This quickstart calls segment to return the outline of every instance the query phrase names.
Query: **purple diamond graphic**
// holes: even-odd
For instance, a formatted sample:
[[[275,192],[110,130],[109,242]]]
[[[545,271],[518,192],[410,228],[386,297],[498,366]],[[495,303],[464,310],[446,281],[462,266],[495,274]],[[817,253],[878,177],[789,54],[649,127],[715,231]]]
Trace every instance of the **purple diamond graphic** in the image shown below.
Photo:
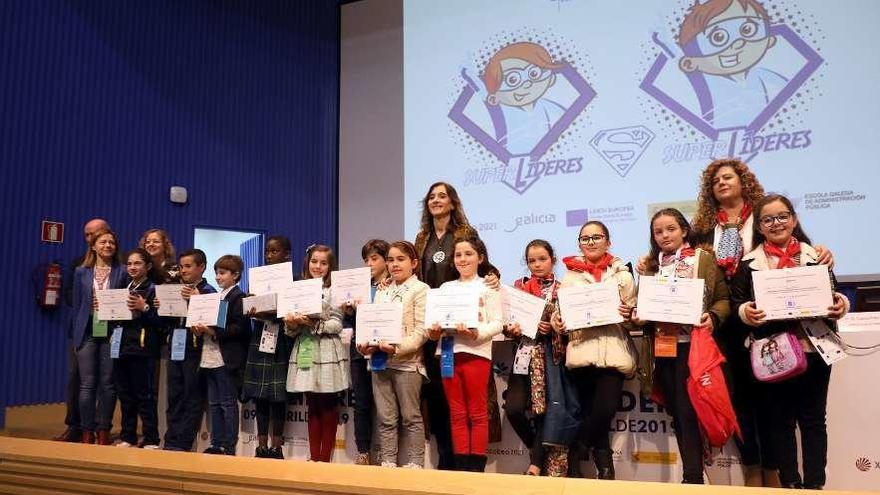
[[[622,177],[626,176],[656,136],[654,133],[643,125],[633,126],[599,131],[590,142],[591,146],[603,159],[616,172]]]
[[[762,128],[782,107],[789,98],[802,86],[824,61],[820,55],[785,24],[770,26],[769,35],[779,37],[785,40],[805,59],[805,63],[780,91],[748,125],[728,128],[716,128],[711,122],[696,114],[674,99],[655,84],[658,77],[672,57],[667,53],[659,54],[640,85],[641,89],[652,96],[661,104],[712,140],[716,140],[722,131],[744,130],[748,134],[753,134]],[[693,87],[700,104],[701,110],[709,116],[712,112],[712,105],[707,84],[701,73],[691,73],[687,75]]]
[[[529,177],[528,166],[531,161],[540,159],[595,97],[597,93],[578,72],[567,62],[561,62],[564,66],[554,72],[560,76],[565,78],[577,92],[578,96],[527,155],[513,155],[506,147],[504,143],[491,136],[464,113],[465,107],[477,92],[478,87],[463,70],[461,74],[466,84],[447,116],[497,158],[508,167],[517,166],[517,172],[513,180],[508,179],[509,174],[505,174],[504,183],[521,195],[539,179],[536,173]],[[498,107],[483,102],[490,116],[496,135],[506,135],[506,126],[502,112]]]

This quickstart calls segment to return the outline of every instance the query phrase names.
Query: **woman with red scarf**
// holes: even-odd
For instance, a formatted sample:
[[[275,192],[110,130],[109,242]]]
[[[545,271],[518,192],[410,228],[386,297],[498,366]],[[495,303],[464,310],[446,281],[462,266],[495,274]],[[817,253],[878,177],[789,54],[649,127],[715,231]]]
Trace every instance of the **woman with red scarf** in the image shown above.
[[[616,283],[620,296],[619,311],[626,323],[599,326],[579,329],[567,328],[558,310],[552,315],[551,324],[558,333],[567,335],[566,362],[571,383],[576,387],[583,417],[583,423],[578,440],[585,446],[592,449],[592,455],[599,479],[614,479],[614,470],[609,437],[610,425],[620,403],[624,379],[634,373],[636,365],[635,357],[630,350],[629,333],[631,311],[636,302],[636,295],[633,277],[628,267],[618,258],[608,252],[611,243],[609,231],[603,223],[591,220],[581,227],[578,238],[581,255],[563,258],[567,270],[561,282],[561,287],[569,287],[600,283]]]
[[[765,321],[765,313],[755,307],[752,280],[753,271],[813,265],[819,264],[820,257],[801,228],[792,204],[788,198],[780,195],[769,195],[754,204],[753,238],[757,247],[742,258],[731,284],[731,300],[733,309],[755,338],[764,338],[784,332],[791,332],[797,337],[807,356],[807,370],[799,375],[779,382],[763,384],[767,391],[758,407],[769,411],[769,430],[772,449],[779,462],[779,477],[783,487],[821,489],[825,482],[825,470],[827,459],[826,403],[831,369],[816,352],[802,328],[802,321]],[[841,293],[835,293],[827,318],[818,322],[834,328],[832,321],[844,316],[848,310],[848,301]],[[803,479],[798,471],[795,429],[796,423],[801,435],[803,466]],[[832,274],[832,286],[836,285]]]

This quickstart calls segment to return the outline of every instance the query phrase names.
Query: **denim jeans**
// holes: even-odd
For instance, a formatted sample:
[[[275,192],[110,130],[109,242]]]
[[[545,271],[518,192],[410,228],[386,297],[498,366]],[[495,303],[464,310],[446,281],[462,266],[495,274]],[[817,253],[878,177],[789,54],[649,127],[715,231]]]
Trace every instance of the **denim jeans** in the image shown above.
[[[235,381],[231,372],[224,366],[217,368],[206,368],[202,369],[206,376],[208,401],[210,418],[211,440],[211,446],[224,448],[227,453],[234,453],[238,439],[239,423],[239,411]]]
[[[76,352],[77,362],[80,376],[79,407],[81,419],[81,426],[83,431],[92,432],[99,430],[110,430],[112,425],[112,419],[116,401],[116,394],[113,379],[113,366],[110,354],[110,346],[109,339],[105,337],[99,338],[86,336]]]

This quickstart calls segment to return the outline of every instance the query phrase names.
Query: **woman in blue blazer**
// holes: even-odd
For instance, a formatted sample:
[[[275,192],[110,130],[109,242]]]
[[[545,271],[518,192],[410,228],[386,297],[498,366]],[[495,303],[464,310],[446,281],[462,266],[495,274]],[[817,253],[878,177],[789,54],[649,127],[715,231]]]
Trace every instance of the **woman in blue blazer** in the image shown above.
[[[89,245],[89,249],[81,266],[77,267],[74,274],[72,329],[80,375],[79,405],[82,423],[82,443],[110,444],[109,434],[116,399],[113,381],[108,322],[96,320],[95,312],[97,308],[96,291],[121,287],[127,283],[127,275],[119,259],[117,234],[103,228],[94,234]]]

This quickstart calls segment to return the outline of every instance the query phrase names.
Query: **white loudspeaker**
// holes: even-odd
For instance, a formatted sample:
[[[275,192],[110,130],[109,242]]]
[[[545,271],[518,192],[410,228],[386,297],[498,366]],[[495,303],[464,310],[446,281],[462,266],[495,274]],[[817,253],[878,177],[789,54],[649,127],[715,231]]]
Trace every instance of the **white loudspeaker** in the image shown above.
[[[188,195],[187,188],[180,186],[172,186],[170,189],[170,200],[172,203],[183,204],[187,202]]]

